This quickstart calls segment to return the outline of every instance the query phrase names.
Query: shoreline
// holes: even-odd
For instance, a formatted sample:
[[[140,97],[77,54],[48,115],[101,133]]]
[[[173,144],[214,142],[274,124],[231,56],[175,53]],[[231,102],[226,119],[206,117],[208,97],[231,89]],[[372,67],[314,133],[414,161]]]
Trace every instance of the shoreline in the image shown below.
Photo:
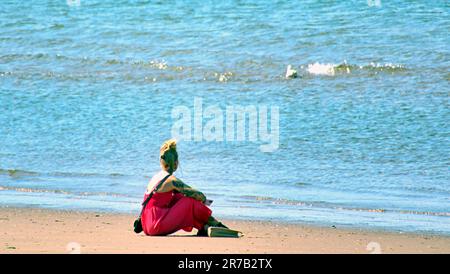
[[[359,253],[363,254],[374,253],[450,253],[450,236],[403,232],[376,231],[352,228],[328,227],[268,221],[223,219],[224,223],[244,233],[244,237],[238,239],[232,238],[219,238],[197,237],[195,228],[190,232],[180,231],[169,236],[151,237],[133,233],[132,226],[135,216],[123,213],[114,213],[33,208],[1,207],[0,212],[0,253],[148,253],[196,253],[200,254],[225,253],[253,254],[258,253]]]
[[[450,238],[450,234],[438,231],[417,230],[415,231],[411,230],[391,229],[384,227],[374,227],[368,226],[364,227],[356,225],[352,226],[349,225],[333,224],[322,222],[293,221],[287,220],[264,219],[252,218],[246,219],[243,217],[225,217],[213,214],[220,220],[242,222],[246,222],[265,223],[275,225],[288,225],[327,229],[328,228],[337,228],[349,231],[372,233],[403,234],[422,236],[446,237]],[[60,208],[38,207],[31,205],[27,205],[23,206],[19,205],[0,205],[0,212],[4,209],[15,209],[20,210],[33,209],[47,211],[66,212],[87,213],[85,214],[91,213],[107,215],[120,215],[136,217],[140,210],[136,210],[135,214],[120,211],[100,209],[96,210],[92,209],[78,208]]]

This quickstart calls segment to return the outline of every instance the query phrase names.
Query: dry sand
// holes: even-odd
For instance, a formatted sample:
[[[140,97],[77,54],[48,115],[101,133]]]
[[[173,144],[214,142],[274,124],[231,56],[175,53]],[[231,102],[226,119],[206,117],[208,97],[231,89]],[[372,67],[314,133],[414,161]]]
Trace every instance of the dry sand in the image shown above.
[[[245,236],[241,238],[217,238],[195,237],[195,228],[191,233],[181,232],[165,237],[148,237],[142,233],[138,235],[131,230],[134,216],[121,214],[34,209],[2,208],[0,212],[0,253],[69,253],[73,252],[88,253],[370,253],[378,251],[382,253],[450,253],[450,237],[388,232],[372,232],[354,229],[330,228],[256,221],[239,221],[229,220],[223,222],[231,227],[244,232]]]

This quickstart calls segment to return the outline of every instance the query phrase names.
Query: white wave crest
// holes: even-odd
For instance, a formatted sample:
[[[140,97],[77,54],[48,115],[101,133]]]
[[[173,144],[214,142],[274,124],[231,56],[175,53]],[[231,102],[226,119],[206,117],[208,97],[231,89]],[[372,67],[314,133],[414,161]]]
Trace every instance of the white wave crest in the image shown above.
[[[316,62],[317,63],[309,64],[308,65],[306,69],[310,74],[334,76],[336,72],[335,71],[336,64],[323,64]]]

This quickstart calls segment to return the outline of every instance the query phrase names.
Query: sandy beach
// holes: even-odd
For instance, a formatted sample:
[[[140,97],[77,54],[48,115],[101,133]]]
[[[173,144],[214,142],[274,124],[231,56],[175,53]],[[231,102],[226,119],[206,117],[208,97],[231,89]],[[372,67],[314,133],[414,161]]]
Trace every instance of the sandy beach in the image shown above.
[[[307,225],[279,224],[270,222],[225,220],[227,224],[231,227],[244,232],[245,236],[240,239],[195,237],[196,229],[189,233],[181,232],[165,237],[148,237],[143,234],[136,235],[132,230],[132,223],[134,219],[133,215],[107,213],[64,211],[31,208],[1,208],[0,213],[0,253],[237,253],[241,254],[266,253],[358,253],[365,254],[374,252],[379,253],[450,253],[450,237],[442,236],[387,232],[377,232],[349,229],[306,226]]]

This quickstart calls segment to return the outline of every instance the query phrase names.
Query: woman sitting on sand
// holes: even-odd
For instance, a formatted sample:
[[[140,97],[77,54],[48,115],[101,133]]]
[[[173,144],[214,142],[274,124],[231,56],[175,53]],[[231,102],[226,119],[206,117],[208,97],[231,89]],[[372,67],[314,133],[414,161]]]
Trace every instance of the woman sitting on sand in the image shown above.
[[[201,192],[192,188],[184,183],[172,174],[177,168],[179,163],[175,140],[168,140],[160,147],[160,161],[162,170],[152,177],[149,183],[144,197],[144,201],[153,190],[155,192],[143,210],[141,218],[142,222],[142,227],[145,234],[153,236],[160,235],[167,235],[182,229],[189,232],[195,227],[198,231],[197,236],[207,236],[207,232],[208,226],[228,228],[210,215],[213,213],[204,203],[206,199],[205,195]],[[166,177],[165,181],[157,188],[158,184]]]

